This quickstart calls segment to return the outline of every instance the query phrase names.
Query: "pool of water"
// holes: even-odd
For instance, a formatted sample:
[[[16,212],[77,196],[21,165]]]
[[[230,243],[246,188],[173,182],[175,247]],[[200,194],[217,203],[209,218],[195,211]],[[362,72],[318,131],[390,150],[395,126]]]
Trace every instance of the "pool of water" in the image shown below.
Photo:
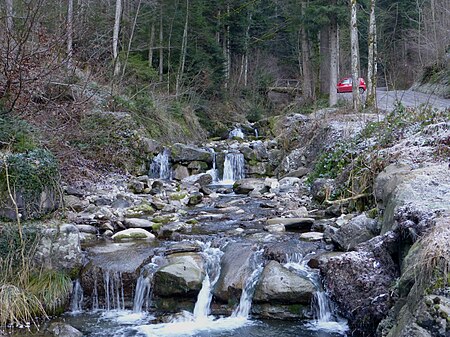
[[[330,325],[324,325],[291,321],[261,320],[253,320],[237,317],[213,318],[212,316],[198,320],[194,320],[187,316],[176,319],[169,323],[155,323],[155,317],[150,314],[140,313],[134,313],[130,311],[97,311],[64,316],[63,320],[83,332],[84,336],[93,337],[185,337],[229,337],[234,336],[245,337],[268,336],[287,337],[291,336],[308,337],[339,337],[346,336],[345,330],[347,326],[337,323]]]

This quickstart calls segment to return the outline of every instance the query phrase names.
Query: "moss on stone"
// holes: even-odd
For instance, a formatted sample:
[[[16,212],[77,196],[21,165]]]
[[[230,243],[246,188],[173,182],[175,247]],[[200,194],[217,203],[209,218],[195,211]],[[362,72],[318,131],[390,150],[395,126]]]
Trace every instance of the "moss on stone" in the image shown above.
[[[173,200],[178,201],[183,199],[188,195],[185,193],[174,193],[170,195],[170,199]]]

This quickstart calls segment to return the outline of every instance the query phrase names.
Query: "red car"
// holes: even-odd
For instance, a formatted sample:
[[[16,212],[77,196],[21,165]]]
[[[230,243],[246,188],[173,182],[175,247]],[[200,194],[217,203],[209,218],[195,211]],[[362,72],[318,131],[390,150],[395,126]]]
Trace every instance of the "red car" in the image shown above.
[[[346,77],[339,81],[337,85],[337,92],[339,93],[343,93],[352,92],[352,78],[350,77]],[[366,90],[366,86],[365,82],[363,78],[359,78],[359,91],[362,95]]]

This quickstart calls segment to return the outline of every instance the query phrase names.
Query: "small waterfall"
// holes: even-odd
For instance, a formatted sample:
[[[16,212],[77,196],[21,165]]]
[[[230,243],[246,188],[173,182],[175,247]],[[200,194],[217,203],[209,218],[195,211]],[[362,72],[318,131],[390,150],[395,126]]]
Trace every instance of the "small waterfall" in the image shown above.
[[[83,290],[80,283],[79,279],[78,279],[73,282],[73,288],[71,300],[70,307],[72,313],[77,313],[82,311],[83,295]]]
[[[259,136],[258,129],[256,128],[254,129],[255,137],[258,138]]]
[[[107,270],[102,270],[103,284],[99,286],[99,282],[95,276],[94,281],[93,289],[91,297],[92,301],[92,310],[104,309],[108,311],[113,310],[124,310],[125,306],[124,301],[124,293],[122,277],[121,273],[119,272]],[[99,291],[99,287],[103,286],[104,294],[104,301],[102,308],[100,305]]]
[[[141,274],[137,280],[133,305],[133,312],[141,312],[142,310],[144,303],[147,310],[149,306],[149,302],[151,287],[151,282],[150,278]]]
[[[203,245],[203,250],[202,255],[205,261],[206,265],[206,274],[202,284],[202,287],[198,295],[196,303],[194,308],[193,315],[195,320],[200,319],[206,319],[210,313],[210,306],[212,298],[212,291],[219,278],[220,274],[220,262],[223,252],[218,248],[211,248],[211,242]]]
[[[213,148],[209,148],[209,150],[212,154],[212,169],[206,171],[206,173],[211,175],[213,184],[219,180],[218,174],[218,171],[216,167],[216,154],[214,149]]]
[[[258,250],[253,256],[253,263],[256,267],[246,281],[243,289],[238,307],[234,310],[231,316],[234,317],[247,318],[250,312],[253,297],[256,285],[263,270],[263,264],[260,260],[263,252],[263,250]]]
[[[145,306],[145,310],[148,311],[150,304],[152,288],[152,283],[153,277],[158,268],[164,263],[162,257],[158,256],[154,256],[151,261],[151,263],[146,266],[141,270],[141,274],[137,280],[133,304],[133,312],[137,313],[142,312],[143,307]]]
[[[314,317],[314,321],[311,325],[312,328],[320,330],[326,330],[338,332],[344,332],[348,330],[348,326],[346,321],[335,314],[335,308],[325,291],[322,285],[319,274],[318,272],[308,267],[307,263],[308,259],[304,258],[301,254],[298,253],[286,254],[286,262],[283,266],[291,270],[292,270],[311,281],[314,285],[316,289],[312,302],[312,308]]]
[[[120,272],[116,272],[107,270],[103,272],[104,285],[105,295],[105,309],[109,311],[113,309],[118,310],[125,310],[124,299],[124,292],[123,287],[122,276]]]
[[[232,183],[237,180],[245,178],[245,171],[244,167],[245,163],[244,156],[242,153],[237,152],[231,152],[226,154],[224,164],[223,182],[228,183]]]
[[[228,137],[229,139],[236,138],[241,138],[241,139],[245,138],[244,134],[241,128],[237,127],[234,128],[234,129],[230,131]]]
[[[150,165],[149,175],[151,178],[166,179],[171,179],[171,170],[169,162],[169,156],[170,152],[168,149],[164,149],[161,153],[154,157]]]

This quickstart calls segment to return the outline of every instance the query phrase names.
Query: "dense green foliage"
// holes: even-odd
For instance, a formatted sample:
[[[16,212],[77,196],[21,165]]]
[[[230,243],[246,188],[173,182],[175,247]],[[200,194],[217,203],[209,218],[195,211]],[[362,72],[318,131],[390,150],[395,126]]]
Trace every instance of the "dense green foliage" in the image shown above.
[[[36,142],[34,138],[34,131],[31,125],[24,121],[5,114],[0,114],[0,149],[4,149],[8,148],[12,151],[17,152],[22,152],[35,149],[36,147]]]

